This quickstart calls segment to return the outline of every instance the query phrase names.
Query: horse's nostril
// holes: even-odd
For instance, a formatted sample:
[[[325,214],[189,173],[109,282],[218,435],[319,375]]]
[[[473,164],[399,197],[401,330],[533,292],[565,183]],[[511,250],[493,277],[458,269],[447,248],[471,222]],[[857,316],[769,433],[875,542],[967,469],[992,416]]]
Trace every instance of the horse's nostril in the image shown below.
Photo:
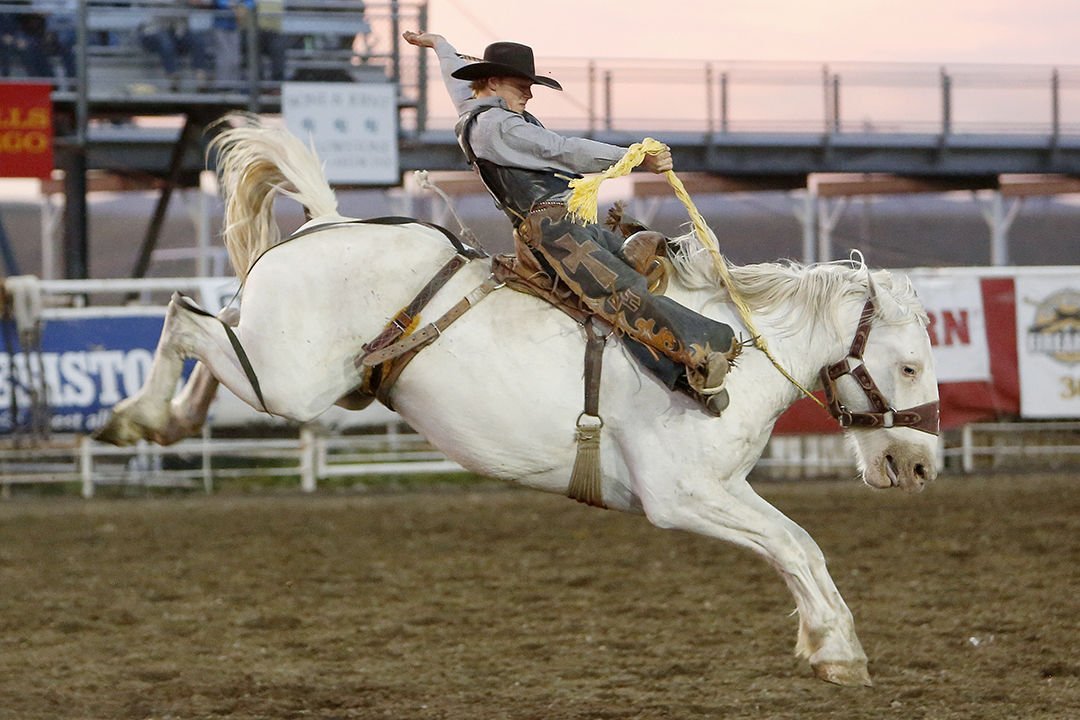
[[[914,467],[914,472],[915,476],[923,480],[927,478],[925,467],[922,463],[917,463]]]

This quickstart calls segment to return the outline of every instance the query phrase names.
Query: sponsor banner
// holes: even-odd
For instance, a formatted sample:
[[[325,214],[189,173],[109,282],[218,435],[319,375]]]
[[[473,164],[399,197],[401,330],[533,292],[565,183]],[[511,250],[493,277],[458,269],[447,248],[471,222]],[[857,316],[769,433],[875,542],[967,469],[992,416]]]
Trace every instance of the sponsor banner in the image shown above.
[[[51,93],[51,86],[47,84],[0,83],[0,177],[49,178],[53,169],[53,131]]]
[[[984,308],[979,278],[971,276],[950,277],[946,275],[911,272],[909,276],[930,319],[928,330],[935,360],[935,367],[939,383],[981,381],[989,381],[991,377]]]
[[[397,185],[400,181],[397,117],[397,85],[388,83],[306,83],[286,82],[282,90],[282,111],[287,129],[306,142],[311,142],[323,163],[328,180],[333,184]]]
[[[33,423],[33,392],[44,384],[47,402],[48,426],[52,433],[90,433],[106,422],[113,405],[138,391],[145,383],[162,328],[165,308],[142,308],[138,312],[128,314],[109,312],[106,317],[51,319],[43,324],[41,351],[27,355],[19,348],[11,322],[7,323],[6,341],[0,344],[0,436],[30,430]],[[282,425],[286,420],[254,410],[224,387],[220,387],[209,412],[209,422],[216,427],[234,427],[253,424]],[[320,417],[320,422],[333,427],[360,427],[385,424],[397,417],[379,404],[359,412],[334,407]],[[216,296],[228,300],[235,291],[235,278],[223,282],[209,281],[202,291],[209,307]],[[194,360],[185,363],[182,381],[194,366]],[[5,351],[8,341],[13,345],[11,354]]]
[[[949,429],[973,422],[1015,417],[1019,411],[1018,381],[1016,370],[1013,278],[980,278],[940,271],[917,270],[908,273],[931,319],[930,332],[939,384],[942,428]],[[779,418],[775,428],[777,434],[838,432],[840,427],[825,411],[806,399],[797,402]]]
[[[33,393],[44,382],[49,413],[49,426],[52,432],[91,432],[102,424],[114,404],[139,390],[145,382],[163,323],[163,309],[161,315],[137,315],[102,318],[51,320],[43,324],[40,353],[0,353],[0,434],[29,427]]]
[[[1017,276],[1016,281],[1016,341],[1020,379],[1021,415],[1030,418],[1080,418],[1080,274],[1063,274],[1059,275]]]

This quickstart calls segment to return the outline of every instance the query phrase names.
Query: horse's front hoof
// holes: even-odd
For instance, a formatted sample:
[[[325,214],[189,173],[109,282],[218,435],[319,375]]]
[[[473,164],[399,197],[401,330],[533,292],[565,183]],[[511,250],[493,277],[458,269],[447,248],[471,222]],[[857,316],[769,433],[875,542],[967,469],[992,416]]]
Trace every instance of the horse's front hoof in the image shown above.
[[[143,439],[143,435],[137,425],[114,412],[113,412],[106,423],[91,434],[93,440],[110,444],[121,447],[125,447],[135,444],[138,440]]]
[[[823,681],[843,686],[859,686],[872,687],[873,685],[865,662],[823,662],[813,665],[813,669],[816,676]]]

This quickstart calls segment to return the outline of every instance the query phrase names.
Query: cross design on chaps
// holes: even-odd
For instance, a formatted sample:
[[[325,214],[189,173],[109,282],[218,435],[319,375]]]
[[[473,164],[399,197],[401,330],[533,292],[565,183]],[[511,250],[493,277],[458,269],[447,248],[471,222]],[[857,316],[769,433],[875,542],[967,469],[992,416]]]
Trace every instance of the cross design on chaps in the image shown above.
[[[552,242],[554,246],[566,251],[567,255],[561,259],[562,265],[572,273],[577,273],[579,267],[583,267],[601,287],[610,292],[618,275],[611,270],[600,260],[592,256],[594,252],[602,249],[592,239],[587,239],[580,244],[568,233]]]

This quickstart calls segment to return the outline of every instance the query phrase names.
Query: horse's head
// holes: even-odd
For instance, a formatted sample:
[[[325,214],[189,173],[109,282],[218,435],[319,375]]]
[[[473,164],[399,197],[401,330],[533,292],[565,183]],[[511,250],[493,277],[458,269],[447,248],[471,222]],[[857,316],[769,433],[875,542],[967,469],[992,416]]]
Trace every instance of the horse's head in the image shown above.
[[[676,271],[668,293],[688,306],[706,312],[719,297],[715,288],[731,286],[754,312],[760,334],[770,336],[769,345],[787,344],[787,362],[793,368],[807,362],[832,362],[820,373],[831,413],[847,428],[865,483],[876,488],[898,487],[919,491],[936,476],[938,464],[938,392],[925,312],[907,277],[880,271],[870,274],[859,256],[858,262],[826,263],[809,267],[790,262],[744,266],[726,265],[727,276],[721,279],[715,259],[704,251],[692,233],[676,239],[679,249],[672,257]],[[836,343],[842,342],[848,353],[837,362]],[[820,357],[810,350],[810,345],[819,346],[826,355]]]
[[[822,371],[822,378],[831,410],[847,428],[864,482],[875,488],[900,487],[908,491],[918,491],[936,477],[938,462],[938,388],[924,312],[907,279],[878,272],[862,311],[853,343],[846,358]]]

